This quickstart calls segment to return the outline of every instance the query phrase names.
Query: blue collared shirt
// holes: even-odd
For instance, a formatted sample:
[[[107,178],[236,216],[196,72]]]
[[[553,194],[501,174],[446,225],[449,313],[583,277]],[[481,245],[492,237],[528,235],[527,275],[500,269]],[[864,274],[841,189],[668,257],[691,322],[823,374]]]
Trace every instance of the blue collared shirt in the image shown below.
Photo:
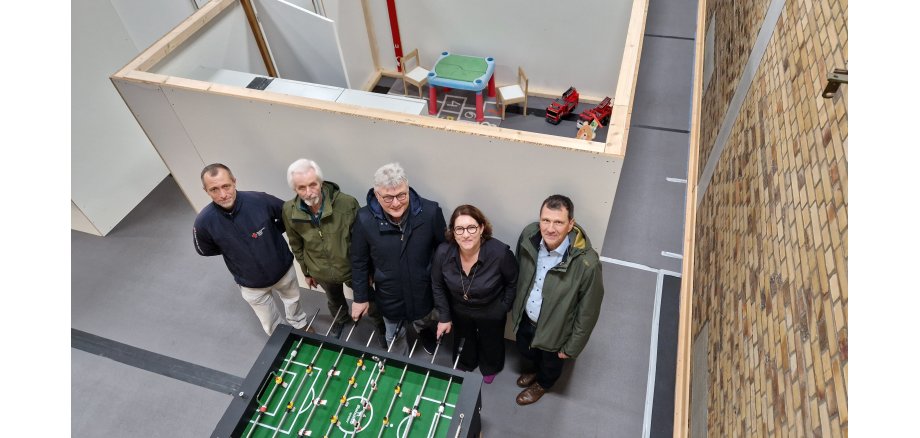
[[[566,251],[570,244],[569,236],[566,236],[562,243],[554,251],[548,251],[543,240],[540,241],[536,266],[535,280],[525,305],[525,309],[528,316],[532,321],[538,321],[543,299],[542,289],[545,278],[549,270],[557,265],[561,262]]]

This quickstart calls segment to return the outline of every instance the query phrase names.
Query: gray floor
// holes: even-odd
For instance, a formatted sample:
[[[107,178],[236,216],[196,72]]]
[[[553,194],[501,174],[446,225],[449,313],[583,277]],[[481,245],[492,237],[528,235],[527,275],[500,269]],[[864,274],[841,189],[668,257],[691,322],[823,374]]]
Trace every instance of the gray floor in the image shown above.
[[[518,357],[509,343],[506,367],[492,385],[483,385],[483,414],[484,436],[576,437],[639,437],[643,431],[657,275],[656,270],[680,271],[680,259],[661,255],[662,251],[681,254],[684,185],[667,179],[686,179],[692,49],[692,42],[669,36],[692,37],[695,3],[678,0],[650,0],[648,34],[644,45],[628,152],[606,238],[604,276],[606,294],[598,326],[583,355],[568,366],[558,386],[537,404],[521,408],[515,404]],[[71,321],[74,329],[244,378],[267,339],[219,258],[202,258],[193,251],[190,229],[195,213],[170,176],[105,238],[72,231]],[[150,437],[209,436],[232,397],[72,348],[71,363],[71,434],[76,437],[146,436]],[[303,291],[307,309],[315,309],[325,302],[319,292]],[[323,309],[315,325],[324,331],[331,319]],[[446,364],[450,359],[445,351],[437,361]],[[355,335],[351,343],[367,337]]]

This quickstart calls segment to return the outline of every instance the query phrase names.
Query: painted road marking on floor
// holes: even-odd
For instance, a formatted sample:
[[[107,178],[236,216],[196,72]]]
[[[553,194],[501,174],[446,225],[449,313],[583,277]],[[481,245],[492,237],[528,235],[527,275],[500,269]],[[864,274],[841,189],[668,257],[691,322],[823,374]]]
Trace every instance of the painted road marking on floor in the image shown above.
[[[673,253],[671,252],[663,251],[661,252],[662,256],[679,259],[681,259],[683,258],[682,254]]]
[[[650,347],[648,372],[642,436],[644,438],[648,438],[650,434],[651,421],[657,364],[658,335],[659,329],[661,304],[664,274],[659,271],[656,282],[656,289],[653,310],[653,316]]]
[[[600,256],[599,259],[604,262],[619,265],[633,268],[656,273],[661,273],[665,275],[669,275],[680,278],[681,274],[677,272],[666,270],[649,267],[638,263],[625,261],[602,256]]]

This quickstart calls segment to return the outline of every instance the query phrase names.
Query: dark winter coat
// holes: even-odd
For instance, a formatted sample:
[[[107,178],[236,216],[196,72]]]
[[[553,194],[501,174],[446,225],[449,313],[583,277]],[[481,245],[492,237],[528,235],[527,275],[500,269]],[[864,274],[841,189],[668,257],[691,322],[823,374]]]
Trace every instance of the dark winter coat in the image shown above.
[[[399,320],[415,320],[426,316],[433,308],[430,272],[432,255],[439,244],[445,241],[446,225],[442,210],[437,203],[422,198],[410,186],[409,193],[409,206],[406,212],[408,219],[403,232],[388,220],[372,189],[367,193],[367,205],[359,210],[352,234],[351,259],[354,299],[358,304],[374,300],[380,313],[388,319]],[[368,283],[368,278],[373,278],[373,288]]]
[[[231,211],[227,211],[212,202],[201,211],[196,218],[193,229],[193,237],[196,251],[203,256],[222,255],[226,265],[238,285],[251,288],[262,288],[270,286],[278,282],[292,266],[293,257],[282,235],[285,229],[282,219],[282,200],[271,195],[261,192],[237,191],[236,201]]]

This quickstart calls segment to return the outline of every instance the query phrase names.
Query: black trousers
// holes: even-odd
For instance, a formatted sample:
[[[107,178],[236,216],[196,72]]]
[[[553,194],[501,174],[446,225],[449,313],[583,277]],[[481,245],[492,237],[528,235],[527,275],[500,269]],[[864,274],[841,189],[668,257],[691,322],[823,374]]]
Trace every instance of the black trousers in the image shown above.
[[[506,317],[496,320],[473,318],[457,313],[452,316],[454,339],[454,357],[456,357],[460,339],[465,339],[464,347],[458,363],[458,368],[466,370],[473,370],[478,366],[482,375],[491,375],[499,373],[504,368],[505,352],[504,335],[505,321]]]
[[[561,376],[562,371],[565,360],[558,357],[558,353],[546,351],[539,349],[529,347],[532,341],[536,330],[536,323],[530,320],[526,314],[522,316],[516,336],[516,343],[519,351],[524,358],[531,362],[533,368],[527,369],[525,365],[525,372],[536,372],[536,380],[539,385],[545,389],[550,389]]]
[[[343,283],[316,281],[322,287],[325,292],[328,308],[331,316],[335,316],[338,311],[338,316],[334,322],[343,324],[351,320],[350,309],[345,297],[344,292]]]
[[[338,311],[338,316],[334,322],[343,324],[352,321],[351,312],[344,293],[343,283],[328,282],[316,280],[325,292],[328,308],[331,316],[335,316]],[[383,328],[383,321],[372,301],[368,313],[367,318],[374,324],[375,328]]]

